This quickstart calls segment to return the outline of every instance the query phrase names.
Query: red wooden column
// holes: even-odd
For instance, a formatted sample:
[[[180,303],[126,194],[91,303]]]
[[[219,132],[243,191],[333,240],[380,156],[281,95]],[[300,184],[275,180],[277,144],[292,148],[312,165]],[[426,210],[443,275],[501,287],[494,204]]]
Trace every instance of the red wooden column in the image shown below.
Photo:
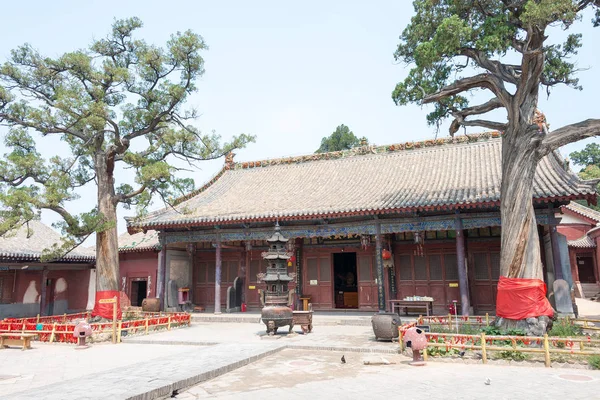
[[[377,220],[375,225],[376,229],[376,274],[377,278],[378,298],[378,307],[380,313],[386,311],[385,289],[384,282],[384,276],[382,254],[382,248],[381,227],[380,222]]]
[[[190,282],[188,295],[188,299],[193,305],[194,301],[194,292],[196,287],[195,283],[198,278],[196,276],[195,260],[196,258],[196,243],[189,243],[186,247],[189,259],[189,263],[190,273],[189,272]]]
[[[42,271],[41,286],[40,307],[40,308],[39,312],[40,316],[45,316],[45,309],[47,293],[47,286],[46,286],[48,274],[48,267],[44,266]]]
[[[220,237],[217,235],[216,248],[216,260],[215,283],[215,299],[214,314],[221,314],[221,283],[222,267],[222,263],[221,250],[222,250]]]
[[[246,281],[247,269],[249,266],[249,243],[243,241],[242,246],[243,248],[240,261],[240,267],[239,276],[242,281],[242,287],[241,285],[242,290],[240,294],[241,303],[246,303],[246,289],[247,283]]]
[[[167,251],[164,239],[165,238],[159,237],[160,246],[160,250],[158,258],[157,283],[156,281],[156,297],[159,298],[160,310],[165,310],[165,291],[166,286],[165,282],[166,274],[166,253]]]
[[[465,316],[469,315],[470,304],[469,297],[469,286],[465,262],[465,244],[462,220],[457,211],[455,218],[456,242],[457,263],[459,282],[459,288],[461,300],[461,315]]]

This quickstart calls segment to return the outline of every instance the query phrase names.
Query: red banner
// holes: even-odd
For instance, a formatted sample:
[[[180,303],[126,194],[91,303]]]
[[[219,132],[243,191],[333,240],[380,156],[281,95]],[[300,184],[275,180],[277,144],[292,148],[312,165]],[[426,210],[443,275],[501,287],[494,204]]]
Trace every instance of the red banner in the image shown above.
[[[496,315],[499,317],[515,320],[521,320],[532,317],[544,316],[553,317],[554,311],[546,296],[547,289],[545,284],[542,280],[536,279],[514,278],[508,278],[500,276],[498,284],[497,294]]]
[[[113,304],[115,303],[105,301],[116,298],[117,310],[117,319],[120,320],[122,316],[121,312],[120,303],[120,291],[100,291],[96,292],[96,296],[94,308],[92,312],[92,316],[100,316],[103,318],[113,320]]]

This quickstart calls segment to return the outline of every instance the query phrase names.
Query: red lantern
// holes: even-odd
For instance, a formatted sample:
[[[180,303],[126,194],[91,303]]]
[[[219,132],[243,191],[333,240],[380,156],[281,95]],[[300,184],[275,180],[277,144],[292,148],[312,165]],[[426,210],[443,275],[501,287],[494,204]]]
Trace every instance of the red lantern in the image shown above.
[[[391,259],[391,252],[388,250],[384,249],[383,251],[382,249],[382,256],[383,260],[387,260]]]

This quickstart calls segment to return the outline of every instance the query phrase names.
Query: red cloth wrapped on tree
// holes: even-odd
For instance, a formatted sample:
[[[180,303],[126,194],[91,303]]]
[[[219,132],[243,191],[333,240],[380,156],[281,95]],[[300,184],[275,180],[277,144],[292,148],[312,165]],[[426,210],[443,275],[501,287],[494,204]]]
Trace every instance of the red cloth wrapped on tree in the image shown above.
[[[554,311],[546,296],[547,289],[545,283],[538,279],[512,278],[508,278],[500,276],[498,284],[496,311],[496,316],[513,320],[520,320],[532,317],[546,316],[551,317],[554,315]]]
[[[117,319],[121,319],[122,315],[120,305],[120,291],[100,291],[96,292],[95,303],[94,308],[92,312],[92,316],[99,316],[103,318],[113,320],[113,303],[100,303],[100,300],[107,299],[112,299],[116,297],[117,301]]]

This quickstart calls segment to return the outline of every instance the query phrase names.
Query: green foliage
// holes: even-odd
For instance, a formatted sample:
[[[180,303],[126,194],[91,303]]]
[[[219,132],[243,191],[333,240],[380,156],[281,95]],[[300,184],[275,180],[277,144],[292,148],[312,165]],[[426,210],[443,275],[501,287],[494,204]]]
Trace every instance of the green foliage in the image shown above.
[[[322,139],[319,149],[317,149],[316,153],[321,153],[337,151],[346,150],[359,146],[361,142],[361,139],[357,138],[354,134],[346,125],[343,124],[338,126],[334,132],[329,136]]]
[[[582,328],[579,326],[573,324],[571,320],[564,318],[554,321],[552,328],[547,334],[551,337],[570,337],[582,335]]]
[[[581,179],[586,180],[600,179],[600,146],[596,143],[589,143],[583,150],[576,152],[572,152],[570,155],[571,160],[576,164],[583,166],[586,166],[578,174]],[[600,206],[587,205],[582,202],[585,205],[600,211]],[[600,184],[598,184],[597,191],[600,192]]]
[[[427,117],[428,124],[439,125],[447,117],[453,116],[458,124],[467,125],[465,117],[484,113],[496,108],[508,108],[506,102],[510,95],[504,87],[506,83],[515,85],[518,90],[521,85],[529,85],[532,81],[548,88],[561,83],[581,90],[575,75],[577,69],[575,63],[570,61],[581,46],[581,34],[570,34],[563,44],[545,45],[547,26],[560,25],[567,31],[585,7],[596,7],[595,25],[599,20],[598,2],[565,0],[535,0],[512,2],[494,0],[486,1],[454,0],[413,0],[415,14],[400,36],[400,42],[394,54],[395,59],[411,66],[408,76],[396,85],[391,97],[398,106],[413,103],[435,103],[435,108]],[[496,96],[503,97],[501,104],[485,110],[469,108],[469,101],[465,94],[474,89],[488,89]],[[543,68],[535,71],[520,62],[515,65],[501,62],[508,52],[519,55],[525,63],[531,51],[544,53]],[[491,127],[501,124],[483,124],[478,120],[469,125]],[[530,79],[521,79],[522,73],[530,74]],[[477,78],[469,81],[464,81],[466,77]],[[537,92],[529,92],[537,99]]]
[[[164,47],[156,46],[134,36],[143,23],[137,17],[115,21],[107,37],[92,42],[88,48],[63,54],[55,58],[43,56],[29,44],[18,47],[0,68],[0,124],[8,128],[3,141],[8,151],[0,161],[0,235],[38,217],[42,209],[52,210],[64,219],[57,226],[65,236],[65,243],[47,252],[50,258],[75,246],[91,234],[116,227],[116,217],[108,205],[136,206],[141,216],[156,196],[168,203],[193,189],[192,179],[177,177],[178,168],[173,163],[177,158],[196,168],[198,162],[217,158],[254,140],[252,136],[242,134],[225,143],[216,133],[204,134],[189,124],[197,116],[194,110],[185,109],[184,105],[189,96],[197,90],[196,81],[204,72],[204,61],[201,54],[207,47],[202,37],[188,30],[172,35]],[[78,199],[77,189],[96,181],[99,197],[111,199],[79,215],[72,215],[67,210],[67,203]],[[37,150],[40,137],[50,136],[67,148],[47,160]],[[133,181],[114,187],[115,170],[119,165],[136,173]]]
[[[510,360],[517,361],[522,361],[528,358],[528,354],[514,350],[507,350],[503,351],[499,351],[495,353],[495,358]],[[518,345],[518,347],[522,347],[522,345]]]
[[[448,349],[444,347],[427,347],[426,351],[429,356],[450,356],[457,355],[459,354],[459,350],[455,348],[452,348]],[[444,343],[444,340],[441,338],[437,338],[436,341],[438,343]]]
[[[593,355],[588,358],[588,362],[592,369],[600,369],[600,355]]]
[[[458,333],[462,334],[471,335],[475,335],[480,333],[481,329],[475,325],[465,324],[459,324]],[[432,324],[430,326],[431,332],[440,333],[457,333],[454,325],[451,329],[446,325]]]
[[[586,145],[584,149],[580,151],[572,152],[570,155],[571,160],[576,164],[583,166],[590,166],[592,165],[600,167],[600,145],[596,143],[591,143]]]

